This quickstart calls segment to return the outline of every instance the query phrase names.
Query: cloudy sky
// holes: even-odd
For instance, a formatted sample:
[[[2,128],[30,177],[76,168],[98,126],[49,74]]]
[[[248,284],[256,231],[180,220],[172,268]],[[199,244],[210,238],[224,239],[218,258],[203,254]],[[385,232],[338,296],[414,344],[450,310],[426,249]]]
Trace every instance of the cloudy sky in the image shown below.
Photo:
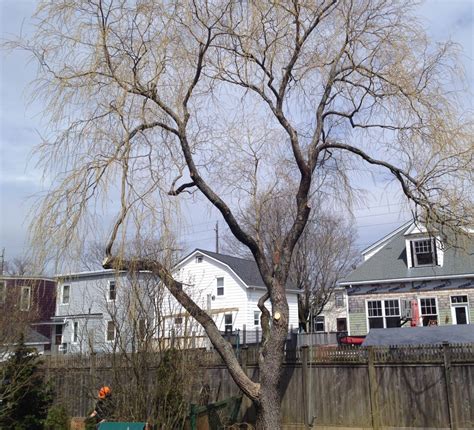
[[[7,260],[23,254],[28,248],[27,233],[28,225],[27,216],[36,205],[39,194],[44,188],[41,178],[41,173],[35,166],[35,159],[32,155],[33,148],[39,143],[41,132],[44,127],[41,116],[42,103],[31,104],[27,85],[34,79],[36,68],[33,63],[28,62],[28,56],[21,52],[8,53],[0,51],[1,78],[0,83],[0,252],[4,247]],[[474,0],[429,0],[419,7],[420,15],[424,20],[429,36],[436,41],[443,41],[449,38],[459,44],[463,50],[462,59],[471,89],[474,89],[474,31],[473,27],[474,11]],[[365,206],[356,208],[355,213],[359,236],[358,245],[361,249],[395,228],[406,219],[407,215],[400,206],[399,199],[391,190],[382,190],[373,185]],[[3,40],[21,32],[28,34],[30,30],[28,22],[37,2],[26,0],[0,0],[0,36]],[[214,227],[218,216],[212,212],[201,214],[193,214],[193,218],[188,217],[188,226],[183,232],[182,239],[188,248],[200,247],[214,249]]]

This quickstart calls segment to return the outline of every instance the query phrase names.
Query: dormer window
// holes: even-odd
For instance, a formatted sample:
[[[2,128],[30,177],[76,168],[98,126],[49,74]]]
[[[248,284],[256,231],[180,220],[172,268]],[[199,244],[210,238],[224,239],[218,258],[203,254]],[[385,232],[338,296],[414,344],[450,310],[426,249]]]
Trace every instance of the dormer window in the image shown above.
[[[422,239],[418,240],[411,240],[412,250],[413,266],[416,267],[423,266],[436,265],[436,248],[435,244],[434,239]]]

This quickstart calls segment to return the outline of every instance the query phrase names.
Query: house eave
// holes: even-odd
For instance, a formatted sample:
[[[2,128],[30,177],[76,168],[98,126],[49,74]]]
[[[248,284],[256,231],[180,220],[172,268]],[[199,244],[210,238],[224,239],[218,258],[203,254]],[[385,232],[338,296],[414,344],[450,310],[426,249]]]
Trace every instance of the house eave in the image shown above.
[[[466,273],[468,274],[448,275],[438,275],[432,276],[412,277],[385,279],[366,280],[360,281],[352,281],[342,282],[337,285],[347,287],[368,284],[383,284],[401,282],[431,281],[432,280],[458,279],[467,278],[474,278],[474,273]]]

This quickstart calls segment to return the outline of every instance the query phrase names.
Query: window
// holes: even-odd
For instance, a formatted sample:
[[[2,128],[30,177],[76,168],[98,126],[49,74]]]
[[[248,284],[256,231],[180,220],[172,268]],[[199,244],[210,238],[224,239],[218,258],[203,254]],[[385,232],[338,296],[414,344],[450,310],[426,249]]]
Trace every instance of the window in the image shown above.
[[[232,332],[233,328],[233,319],[232,314],[225,314],[224,317],[224,324],[225,332],[227,333]]]
[[[73,332],[72,341],[73,343],[77,343],[78,341],[78,322],[74,322],[73,325]]]
[[[323,316],[316,316],[315,321],[315,331],[318,332],[325,332],[325,317]]]
[[[254,311],[254,326],[259,326],[260,324],[260,311]]]
[[[64,304],[69,304],[70,300],[70,285],[63,285],[62,292],[62,296],[61,303]]]
[[[400,308],[398,299],[384,300],[385,314],[385,327],[389,328],[396,327],[400,327]]]
[[[196,263],[202,263],[203,261],[203,256],[199,255],[198,257],[197,255],[195,259]]]
[[[145,340],[147,331],[147,324],[146,319],[142,318],[143,319],[139,319],[138,324],[138,336],[141,341]]]
[[[400,321],[401,319],[399,299],[388,299],[386,300],[372,300],[367,302],[368,320],[369,329],[374,328],[385,328],[400,327]]]
[[[468,295],[459,295],[457,296],[451,296],[451,311],[453,322],[453,324],[469,324],[469,316]]]
[[[335,306],[338,308],[344,307],[344,293],[340,291],[336,291],[338,292],[335,292]]]
[[[346,332],[347,330],[347,319],[345,318],[337,318],[337,331],[340,332]]]
[[[115,340],[116,330],[115,325],[113,321],[109,321],[107,322],[106,339],[107,341],[111,342]]]
[[[181,325],[183,322],[183,318],[181,317],[176,317],[174,320],[174,324],[179,325]]]
[[[468,300],[467,295],[464,295],[460,296],[452,296],[451,298],[451,302],[453,305],[460,304],[467,304],[468,302]]]
[[[0,303],[5,303],[6,299],[6,287],[5,282],[1,281],[0,284]]]
[[[422,240],[416,240],[412,241],[412,252],[413,264],[415,267],[420,266],[432,265],[436,264],[436,248],[434,245],[434,239],[424,239]]]
[[[222,277],[216,279],[217,287],[217,295],[219,296],[223,296],[224,294],[224,278]]]
[[[435,298],[420,298],[420,307],[423,326],[433,325],[437,325],[438,323],[437,306]]]
[[[116,297],[116,282],[114,281],[109,281],[108,296],[108,300],[111,301],[115,301]]]
[[[367,302],[368,312],[369,329],[376,328],[384,328],[383,315],[382,305],[382,301],[378,300],[377,300]]]
[[[27,286],[23,286],[22,288],[21,286],[20,308],[21,311],[27,311],[30,309],[31,303],[31,287]]]

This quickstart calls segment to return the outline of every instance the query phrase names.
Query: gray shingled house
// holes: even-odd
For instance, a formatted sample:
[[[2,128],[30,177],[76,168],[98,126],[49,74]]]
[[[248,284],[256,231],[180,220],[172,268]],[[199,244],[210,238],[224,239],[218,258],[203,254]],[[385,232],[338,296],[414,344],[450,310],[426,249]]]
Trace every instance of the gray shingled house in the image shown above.
[[[408,222],[363,251],[363,263],[342,281],[339,285],[346,287],[348,296],[349,335],[366,335],[371,328],[385,328],[398,327],[404,324],[409,327],[413,304],[418,307],[419,317],[415,319],[418,326],[437,325],[466,324],[474,324],[474,240],[472,235],[465,237],[455,246],[443,242],[440,236],[429,232],[422,226],[414,222]]]

